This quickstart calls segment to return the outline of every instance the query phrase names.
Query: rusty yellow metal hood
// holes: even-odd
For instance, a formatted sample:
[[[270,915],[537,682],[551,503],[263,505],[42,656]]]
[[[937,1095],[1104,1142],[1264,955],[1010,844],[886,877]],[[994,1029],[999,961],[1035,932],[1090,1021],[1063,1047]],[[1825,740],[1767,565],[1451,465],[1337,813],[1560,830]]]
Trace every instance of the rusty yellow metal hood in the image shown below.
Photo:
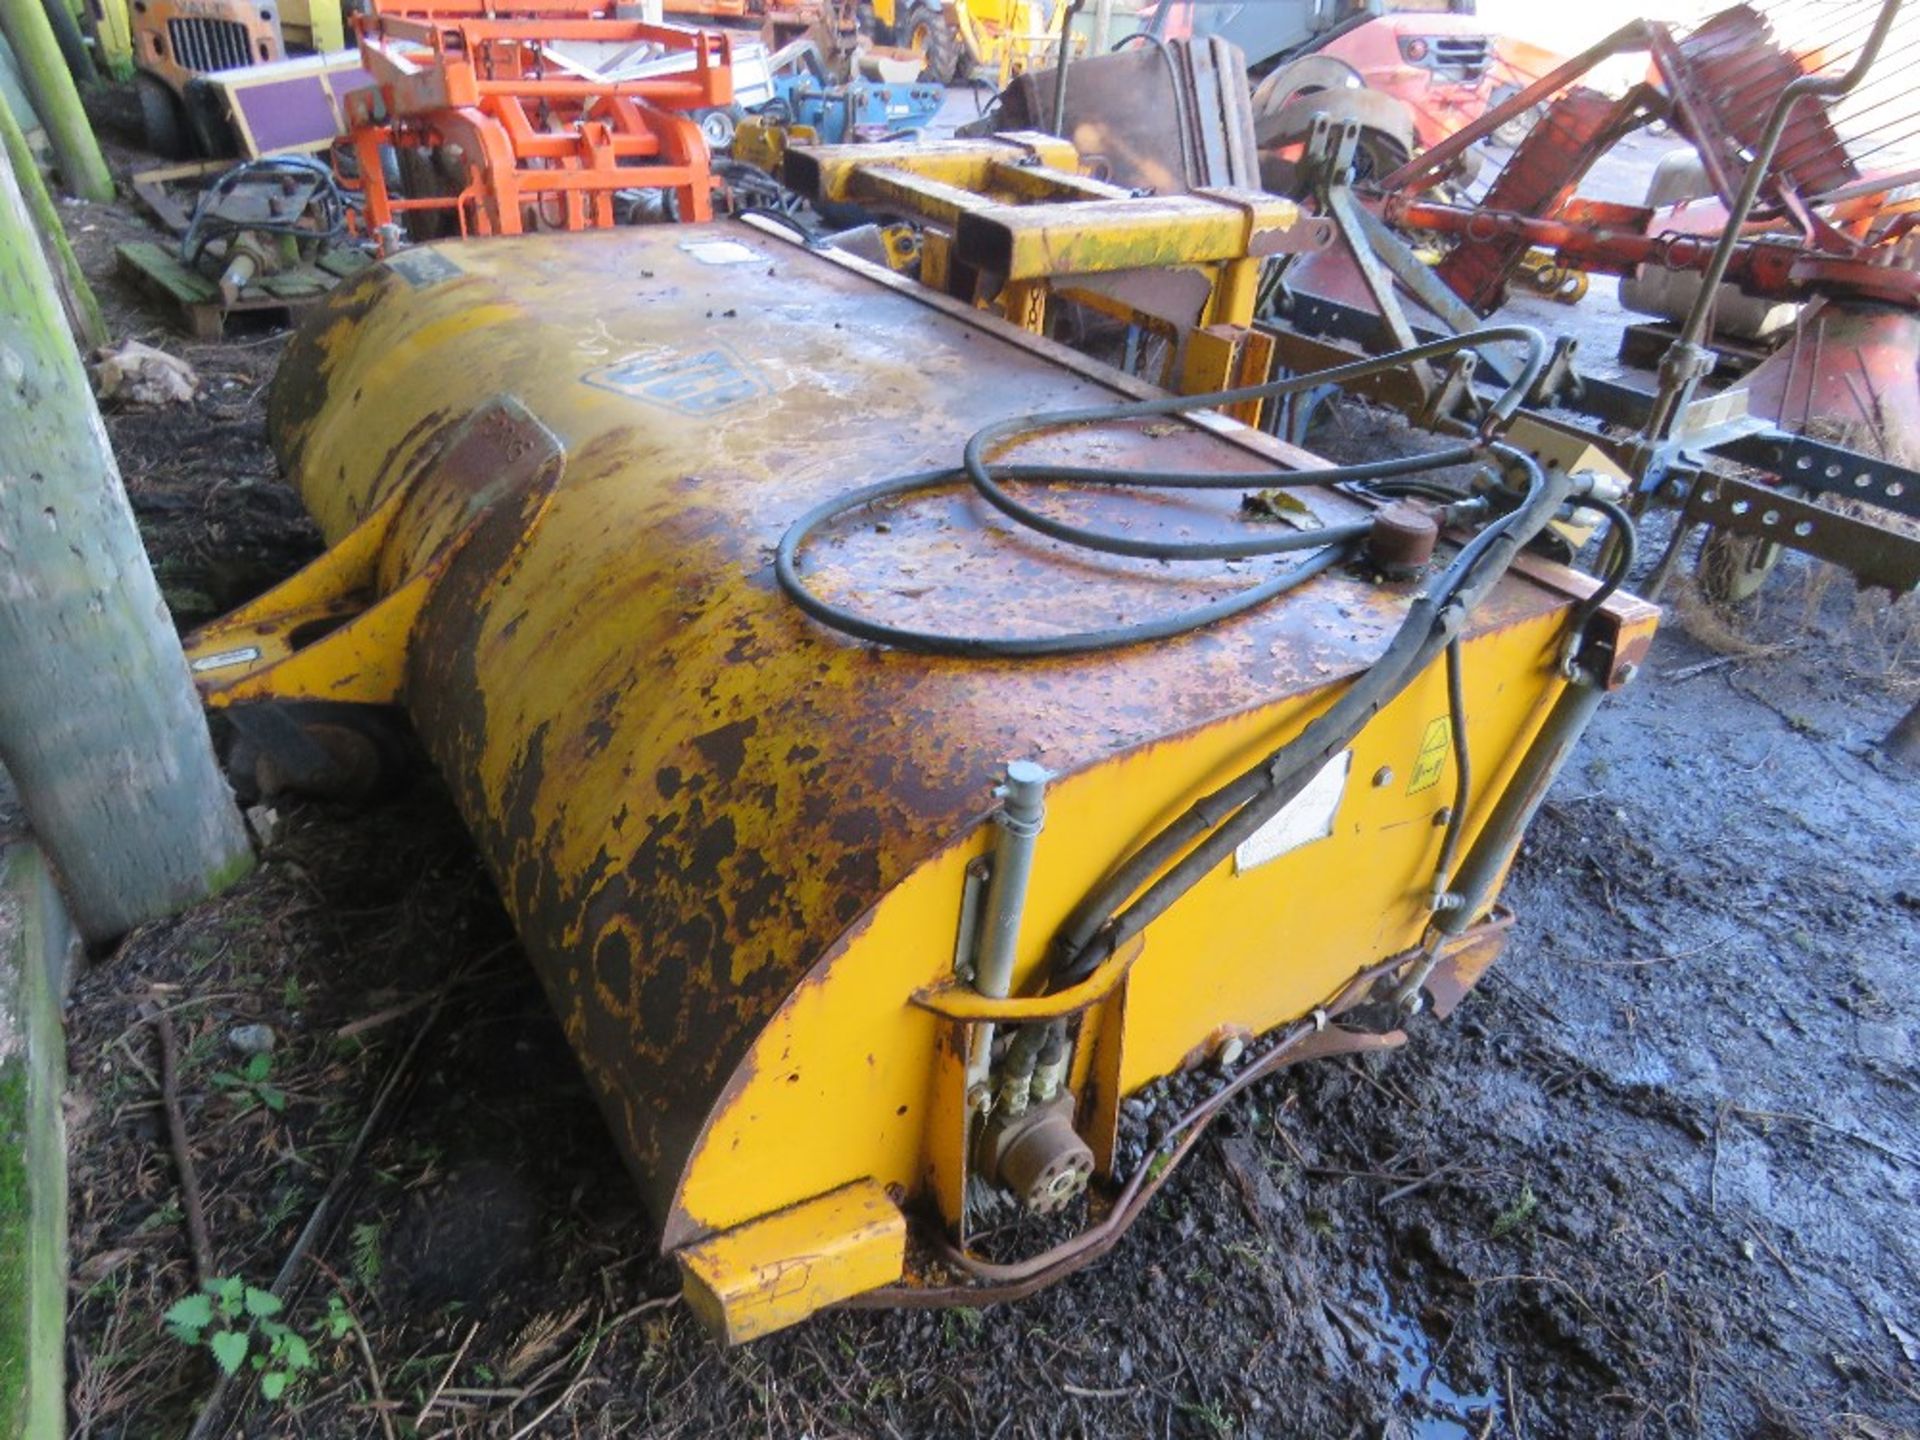
[[[951,979],[965,865],[985,849],[994,785],[1009,759],[1035,759],[1055,773],[1019,968],[1028,977],[1072,902],[1154,825],[1299,725],[1378,653],[1406,608],[1408,588],[1337,568],[1275,605],[1164,644],[1049,662],[944,660],[863,645],[808,621],[775,586],[771,554],[794,516],[863,482],[951,462],[970,432],[1009,415],[1144,394],[1138,382],[855,261],[734,223],[433,246],[375,267],[324,304],[291,344],[272,398],[272,438],[334,550],[319,568],[195,639],[192,655],[215,704],[302,699],[402,705],[451,787],[672,1251],[857,1184],[944,1212],[956,1203],[940,1108],[948,1027],[913,997]],[[1347,756],[1322,832],[1273,859],[1228,867],[1150,930],[1145,953],[1091,1019],[1113,1037],[1075,1062],[1109,1120],[1119,1096],[1189,1061],[1220,1033],[1263,1034],[1420,938],[1447,785],[1433,739],[1447,704],[1436,674],[1391,703]],[[1086,558],[1009,526],[962,487],[839,525],[812,548],[809,569],[820,591],[928,629],[1067,630],[1191,604],[1272,572]],[[1589,581],[1539,565],[1505,580],[1471,620],[1472,740],[1490,778],[1469,836],[1563,685],[1555,663],[1561,617]],[[1053,431],[1020,445],[1023,457],[1252,472],[1301,455],[1243,427],[1214,418]],[[1058,514],[1185,539],[1247,532],[1236,494],[1048,496]],[[1360,514],[1355,498],[1309,490],[1304,525]],[[883,1231],[862,1200],[861,1246]]]

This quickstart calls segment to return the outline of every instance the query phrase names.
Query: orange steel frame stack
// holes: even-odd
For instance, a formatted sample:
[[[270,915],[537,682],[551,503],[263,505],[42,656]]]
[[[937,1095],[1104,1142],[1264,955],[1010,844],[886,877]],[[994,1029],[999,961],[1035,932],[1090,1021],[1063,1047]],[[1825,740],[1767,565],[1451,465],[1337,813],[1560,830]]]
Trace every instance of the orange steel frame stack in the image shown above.
[[[575,230],[613,225],[616,191],[656,187],[675,193],[679,219],[703,223],[713,216],[708,150],[697,123],[684,112],[732,103],[731,43],[725,33],[615,19],[576,0],[513,0],[509,7],[478,0],[376,0],[372,10],[355,18],[363,65],[377,83],[346,97],[347,123],[359,174],[342,180],[364,192],[366,227],[383,241],[408,212],[437,212],[457,218],[460,235],[512,235],[535,229]],[[583,78],[555,64],[546,47],[557,41],[595,41],[692,53],[692,67],[672,75],[613,83]],[[415,170],[440,177],[431,194],[396,195],[390,190],[382,162],[384,149],[420,151],[438,164]]]

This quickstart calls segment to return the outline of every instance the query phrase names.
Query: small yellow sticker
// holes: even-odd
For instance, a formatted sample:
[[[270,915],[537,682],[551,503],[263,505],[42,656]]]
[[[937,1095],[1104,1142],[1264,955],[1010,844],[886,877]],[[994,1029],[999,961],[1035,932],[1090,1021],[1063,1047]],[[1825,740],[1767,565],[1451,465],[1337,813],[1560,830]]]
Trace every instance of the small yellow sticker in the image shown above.
[[[1425,730],[1407,791],[1409,795],[1423,791],[1437,784],[1445,770],[1452,740],[1450,722],[1445,714],[1431,720]]]

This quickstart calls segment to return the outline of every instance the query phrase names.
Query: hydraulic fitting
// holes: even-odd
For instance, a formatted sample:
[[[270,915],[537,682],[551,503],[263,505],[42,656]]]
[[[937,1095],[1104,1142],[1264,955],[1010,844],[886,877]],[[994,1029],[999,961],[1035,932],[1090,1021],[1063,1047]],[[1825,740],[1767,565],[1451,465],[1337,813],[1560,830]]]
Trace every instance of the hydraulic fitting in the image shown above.
[[[1074,1096],[1063,1088],[1048,1102],[1032,1104],[1020,1117],[995,1116],[983,1136],[979,1156],[981,1172],[1014,1195],[1026,1210],[1045,1215],[1062,1209],[1084,1190],[1095,1166],[1092,1151],[1073,1127]]]
[[[1439,534],[1439,525],[1429,509],[1401,499],[1375,513],[1371,530],[1366,538],[1366,554],[1369,561],[1382,575],[1392,579],[1406,579],[1418,574],[1431,560]]]

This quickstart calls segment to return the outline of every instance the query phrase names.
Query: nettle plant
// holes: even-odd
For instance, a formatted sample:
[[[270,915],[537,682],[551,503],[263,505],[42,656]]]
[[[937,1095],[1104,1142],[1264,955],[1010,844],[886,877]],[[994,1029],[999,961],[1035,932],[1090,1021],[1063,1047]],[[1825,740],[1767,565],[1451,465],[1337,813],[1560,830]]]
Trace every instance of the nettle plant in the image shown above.
[[[270,1292],[246,1284],[238,1278],[222,1278],[207,1282],[202,1289],[177,1301],[165,1314],[166,1327],[179,1341],[192,1346],[205,1346],[224,1374],[233,1375],[248,1367],[257,1375],[260,1392],[268,1401],[278,1401],[316,1366],[312,1344],[345,1337],[354,1323],[339,1295],[330,1297],[327,1309],[305,1335],[280,1319],[283,1302]]]

